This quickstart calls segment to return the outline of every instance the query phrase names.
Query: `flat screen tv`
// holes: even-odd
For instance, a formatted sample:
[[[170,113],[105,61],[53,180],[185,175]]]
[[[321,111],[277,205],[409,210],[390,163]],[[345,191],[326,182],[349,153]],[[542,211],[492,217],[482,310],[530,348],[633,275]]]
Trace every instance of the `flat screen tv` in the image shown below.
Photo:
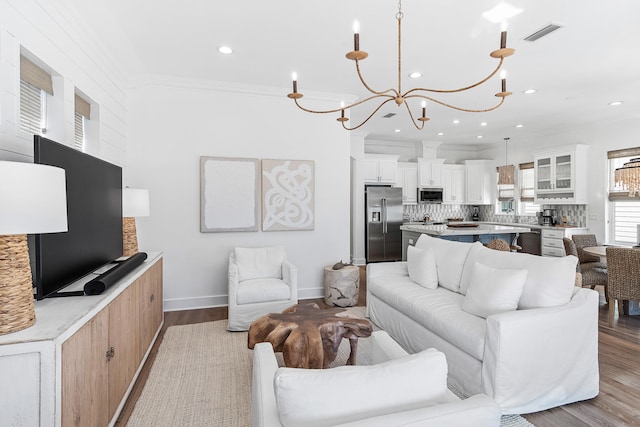
[[[68,232],[35,235],[35,268],[33,273],[36,290],[36,299],[40,300],[46,297],[64,295],[58,291],[98,268],[122,256],[123,249],[122,234],[122,171],[120,167],[74,149],[39,136],[34,136],[34,163],[50,165],[63,168],[66,173]]]

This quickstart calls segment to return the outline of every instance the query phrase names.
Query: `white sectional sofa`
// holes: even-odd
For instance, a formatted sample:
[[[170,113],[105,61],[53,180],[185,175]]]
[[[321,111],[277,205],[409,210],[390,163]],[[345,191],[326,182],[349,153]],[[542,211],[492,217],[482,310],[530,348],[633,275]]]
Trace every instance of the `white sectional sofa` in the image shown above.
[[[421,235],[414,248],[410,246],[407,262],[368,264],[367,269],[367,316],[412,354],[433,347],[444,353],[448,362],[450,383],[468,396],[483,393],[499,403],[503,414],[521,414],[535,412],[565,404],[595,397],[599,391],[598,346],[598,292],[574,286],[577,258],[572,256],[556,258],[491,250],[478,243],[461,243]]]
[[[375,331],[372,335],[372,366],[343,366],[326,370],[315,369],[279,368],[271,343],[258,343],[253,350],[252,403],[252,427],[338,427],[392,427],[397,426],[446,427],[496,427],[500,425],[501,413],[500,407],[487,396],[480,394],[461,400],[447,389],[447,363],[443,354],[435,349],[428,349],[410,356],[383,331]]]

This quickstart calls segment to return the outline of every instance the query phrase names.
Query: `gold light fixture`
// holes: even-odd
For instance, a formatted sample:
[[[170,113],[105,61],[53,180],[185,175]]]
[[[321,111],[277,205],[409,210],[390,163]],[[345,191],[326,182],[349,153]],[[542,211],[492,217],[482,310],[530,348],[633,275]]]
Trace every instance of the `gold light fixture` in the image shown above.
[[[510,138],[505,136],[505,165],[498,167],[498,185],[515,185],[515,166],[506,164],[508,161],[508,156],[507,145]]]
[[[356,70],[361,83],[373,95],[348,105],[342,105],[338,108],[327,110],[313,110],[302,106],[299,101],[304,95],[298,91],[296,73],[292,73],[293,87],[293,92],[288,95],[302,111],[319,114],[341,113],[337,119],[347,131],[357,129],[366,123],[386,104],[391,101],[395,101],[398,106],[405,105],[411,121],[418,130],[422,130],[429,119],[426,115],[426,102],[430,101],[452,109],[467,112],[487,112],[495,110],[503,104],[506,97],[513,93],[506,90],[506,74],[504,69],[501,74],[501,91],[494,95],[500,99],[497,105],[484,109],[473,109],[458,107],[435,98],[428,94],[448,94],[466,91],[482,85],[497,73],[501,68],[505,58],[514,54],[515,50],[506,46],[507,30],[501,32],[500,48],[490,53],[490,56],[500,60],[496,68],[485,78],[471,85],[455,89],[444,89],[414,88],[403,92],[401,85],[401,23],[403,16],[401,1],[399,1],[396,17],[398,32],[398,47],[397,68],[398,72],[397,87],[381,91],[374,90],[365,82],[360,69],[360,62],[369,56],[367,52],[360,50],[359,41],[359,27],[354,23],[354,50],[346,54],[346,58],[355,61]],[[344,116],[344,111],[374,100],[382,101],[360,124],[350,127],[346,125],[350,118]],[[407,101],[412,98],[422,99],[420,116],[415,120]]]
[[[629,190],[629,197],[640,197],[640,158],[633,158],[621,167],[616,169],[614,173],[614,178],[616,185],[620,185]]]

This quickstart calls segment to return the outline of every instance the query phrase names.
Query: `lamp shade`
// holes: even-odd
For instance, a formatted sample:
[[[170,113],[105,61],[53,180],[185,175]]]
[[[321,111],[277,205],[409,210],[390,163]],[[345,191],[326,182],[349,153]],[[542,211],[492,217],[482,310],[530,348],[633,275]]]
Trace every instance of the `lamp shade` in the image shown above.
[[[65,170],[61,168],[46,165],[16,162],[0,161],[0,235],[30,234],[67,231],[67,212]]]
[[[140,189],[124,188],[122,193],[123,201],[123,217],[146,217],[150,215],[149,191],[145,189]]]

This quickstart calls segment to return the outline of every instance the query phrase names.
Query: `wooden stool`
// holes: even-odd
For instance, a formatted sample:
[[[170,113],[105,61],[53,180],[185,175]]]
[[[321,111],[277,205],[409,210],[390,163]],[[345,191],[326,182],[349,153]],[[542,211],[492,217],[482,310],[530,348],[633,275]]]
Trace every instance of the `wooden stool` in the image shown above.
[[[324,268],[324,283],[325,303],[328,305],[343,307],[355,306],[358,302],[359,292],[359,285],[360,269],[356,266],[346,266],[338,270],[333,270],[332,265]]]

